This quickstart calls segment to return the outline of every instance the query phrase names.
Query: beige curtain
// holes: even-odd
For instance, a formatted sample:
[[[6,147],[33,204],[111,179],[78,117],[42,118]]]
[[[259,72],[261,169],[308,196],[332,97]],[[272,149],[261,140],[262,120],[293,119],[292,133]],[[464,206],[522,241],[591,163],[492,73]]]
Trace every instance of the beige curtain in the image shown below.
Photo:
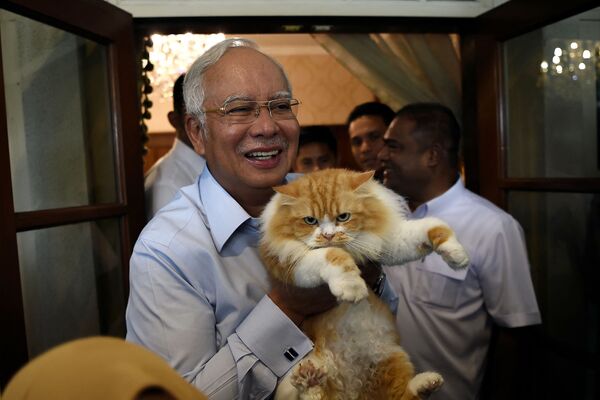
[[[379,99],[396,110],[406,104],[416,102],[440,102],[453,110],[460,121],[461,117],[461,72],[457,36],[445,34],[313,34],[314,39],[321,44],[324,48],[368,87],[372,90]]]

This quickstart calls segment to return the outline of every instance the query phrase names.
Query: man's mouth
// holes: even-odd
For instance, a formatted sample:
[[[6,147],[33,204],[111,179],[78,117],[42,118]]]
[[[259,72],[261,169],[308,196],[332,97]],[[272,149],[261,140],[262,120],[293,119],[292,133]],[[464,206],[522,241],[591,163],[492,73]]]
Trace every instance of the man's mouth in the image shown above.
[[[274,150],[270,151],[255,151],[246,153],[245,156],[248,158],[264,161],[262,160],[268,160],[274,157],[281,153],[282,150]]]

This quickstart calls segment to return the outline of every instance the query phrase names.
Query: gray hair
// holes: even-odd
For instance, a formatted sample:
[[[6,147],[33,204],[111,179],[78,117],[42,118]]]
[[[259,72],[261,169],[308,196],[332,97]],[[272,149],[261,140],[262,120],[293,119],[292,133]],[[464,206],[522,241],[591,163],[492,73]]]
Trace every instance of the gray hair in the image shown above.
[[[196,59],[187,72],[185,76],[183,89],[186,111],[197,119],[203,132],[205,132],[206,120],[206,115],[203,110],[203,104],[205,100],[205,91],[203,78],[205,73],[212,65],[216,64],[229,49],[240,47],[250,48],[259,51],[257,43],[249,39],[239,38],[233,38],[222,41],[216,44]],[[282,66],[275,60],[271,57],[261,52],[279,68],[284,78],[285,83],[289,92],[291,93],[291,86],[288,78]]]

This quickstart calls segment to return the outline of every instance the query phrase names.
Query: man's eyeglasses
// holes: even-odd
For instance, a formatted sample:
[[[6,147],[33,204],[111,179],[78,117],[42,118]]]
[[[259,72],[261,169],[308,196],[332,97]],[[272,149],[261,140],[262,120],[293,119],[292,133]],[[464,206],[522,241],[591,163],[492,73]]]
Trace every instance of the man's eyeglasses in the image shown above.
[[[275,120],[283,120],[292,119],[296,117],[300,101],[296,99],[276,99],[267,101],[256,101],[236,100],[225,104],[221,107],[217,109],[203,110],[204,113],[218,113],[228,122],[232,124],[242,124],[254,122],[258,117],[263,107],[267,108],[272,119]]]

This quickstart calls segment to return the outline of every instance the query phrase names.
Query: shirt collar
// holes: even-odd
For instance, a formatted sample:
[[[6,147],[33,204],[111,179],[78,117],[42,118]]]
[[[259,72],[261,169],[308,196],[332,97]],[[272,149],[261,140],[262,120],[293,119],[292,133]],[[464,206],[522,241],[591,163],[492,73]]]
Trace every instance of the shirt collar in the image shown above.
[[[227,241],[239,227],[247,221],[252,218],[222,186],[214,179],[208,168],[205,167],[198,180],[201,202],[205,210],[209,230],[216,248],[220,252]]]
[[[259,235],[260,219],[251,217],[239,204],[213,177],[208,167],[206,167],[199,176],[198,181],[201,205],[203,205],[208,223],[208,227],[217,251],[220,252],[227,241],[243,224],[245,231],[253,235]],[[290,173],[284,179],[283,185],[300,176],[300,174]]]
[[[455,199],[461,197],[462,193],[466,191],[462,179],[459,177],[453,186],[441,195],[432,199],[425,203],[420,205],[412,214],[412,218],[422,218],[429,214],[437,215],[443,209]]]

